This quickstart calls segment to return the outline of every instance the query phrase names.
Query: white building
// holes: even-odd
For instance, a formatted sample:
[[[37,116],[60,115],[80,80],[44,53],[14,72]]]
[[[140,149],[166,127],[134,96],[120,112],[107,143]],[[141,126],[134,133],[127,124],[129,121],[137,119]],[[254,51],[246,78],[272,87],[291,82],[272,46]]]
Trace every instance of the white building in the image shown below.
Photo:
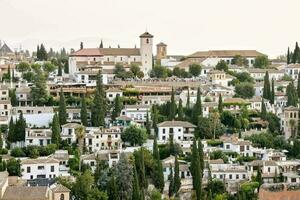
[[[181,145],[181,147],[185,148],[189,148],[191,145],[194,137],[194,133],[196,126],[190,123],[191,122],[181,121],[165,121],[157,125],[158,127],[158,143],[166,143],[168,142],[170,137],[173,136],[173,141]]]
[[[286,66],[285,69],[285,74],[289,75],[290,76],[295,80],[297,80],[299,72],[300,72],[300,64],[290,64]]]
[[[121,114],[121,115],[126,116],[130,118],[134,121],[141,124],[145,124],[147,118],[147,114],[148,112],[149,120],[151,119],[151,106],[147,105],[143,105],[141,104],[139,105],[125,105],[124,109],[122,109]]]
[[[114,69],[116,64],[122,64],[125,68],[129,69],[130,65],[133,64],[140,66],[141,70],[147,78],[152,68],[152,59],[153,55],[152,51],[153,45],[153,35],[145,31],[140,37],[140,48],[84,48],[77,51],[73,53],[69,56],[69,65],[70,73],[73,77],[77,76],[77,81],[80,80],[80,82],[89,83],[94,80],[95,76],[94,72],[91,76],[87,71],[96,71],[110,69]],[[76,75],[82,73],[78,76]]]
[[[49,158],[40,158],[36,159],[26,159],[21,161],[21,167],[22,175],[22,179],[29,180],[29,179],[44,178],[55,178],[59,176],[59,161],[55,159]]]
[[[251,69],[248,69],[248,71],[251,77],[257,82],[263,82],[266,72],[268,72],[269,76],[269,80],[273,80],[271,79],[277,80],[281,80],[285,73],[284,70],[268,69],[262,69],[255,68]]]
[[[281,122],[281,127],[283,134],[284,132],[285,139],[289,139],[291,137],[296,138],[297,136],[297,131],[299,116],[299,110],[298,108],[293,106],[289,106],[289,107],[284,108],[283,113],[282,113],[280,118]]]
[[[33,145],[38,146],[46,146],[49,144],[51,144],[52,130],[50,129],[40,129],[26,128],[25,133],[25,146]]]
[[[80,127],[82,125],[75,123],[69,123],[62,125],[62,129],[61,136],[62,140],[67,140],[68,144],[75,143],[77,138],[76,137],[76,131],[75,133],[76,128]]]
[[[110,89],[106,90],[106,97],[109,103],[109,104],[113,104],[114,100],[118,94],[120,98],[121,97],[123,96],[123,91],[121,89],[115,88],[108,88]]]

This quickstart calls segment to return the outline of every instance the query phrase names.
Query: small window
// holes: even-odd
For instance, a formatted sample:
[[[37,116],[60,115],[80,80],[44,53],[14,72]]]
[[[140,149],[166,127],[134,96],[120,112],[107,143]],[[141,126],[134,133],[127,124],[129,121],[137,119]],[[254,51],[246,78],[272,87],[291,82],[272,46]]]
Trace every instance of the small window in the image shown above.
[[[54,166],[51,166],[51,172],[54,172]]]
[[[27,167],[27,173],[30,173],[31,172],[31,168],[29,167]]]
[[[149,44],[149,39],[146,39],[146,43]]]
[[[38,166],[38,170],[43,170],[44,168],[44,166]]]
[[[239,179],[239,175],[237,173],[236,178],[237,179]]]
[[[64,194],[61,194],[60,196],[60,200],[65,200],[65,198]]]

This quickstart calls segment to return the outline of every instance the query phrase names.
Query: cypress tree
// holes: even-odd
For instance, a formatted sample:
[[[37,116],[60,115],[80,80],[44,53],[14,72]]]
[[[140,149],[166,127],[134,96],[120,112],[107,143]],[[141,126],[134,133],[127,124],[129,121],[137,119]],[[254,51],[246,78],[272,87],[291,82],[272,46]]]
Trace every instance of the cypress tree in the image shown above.
[[[81,109],[80,113],[81,121],[82,125],[87,126],[88,126],[88,117],[87,108],[85,96],[83,96],[81,102]]]
[[[153,174],[153,181],[156,188],[161,192],[163,191],[164,187],[164,180],[163,169],[162,164],[160,160],[159,150],[157,144],[157,140],[155,136],[154,140],[153,149],[153,157],[155,161],[154,169]]]
[[[13,90],[9,90],[9,95],[11,102],[12,106],[17,106],[18,105],[18,101],[16,95],[16,89],[11,89]]]
[[[191,170],[193,181],[193,187],[196,192],[196,199],[199,200],[201,199],[202,193],[202,185],[201,168],[200,163],[199,152],[197,148],[196,138],[193,142],[192,153],[192,159],[193,157],[191,164]]]
[[[103,48],[103,41],[101,39],[101,42],[99,46],[99,48]]]
[[[3,147],[3,135],[1,131],[0,132],[0,149],[4,148]]]
[[[290,50],[288,46],[287,57],[287,64],[290,64]]]
[[[296,89],[295,89],[293,81],[292,82],[291,81],[287,87],[286,92],[286,94],[288,98],[287,102],[287,106],[297,106],[298,102],[298,95]]]
[[[66,109],[66,104],[64,94],[62,88],[61,89],[60,93],[59,106],[59,119],[60,125],[63,125],[67,123],[67,117],[68,117]]]
[[[174,183],[173,172],[173,168],[171,164],[170,165],[169,169],[170,167],[170,174],[168,178],[170,183],[169,184],[169,189],[168,193],[169,197],[172,197],[174,193]]]
[[[266,107],[264,102],[264,98],[262,98],[261,107],[261,118],[265,120],[267,116],[267,112]]]
[[[19,116],[19,118],[17,122],[16,123],[15,136],[16,134],[16,141],[25,141],[25,136],[26,122],[24,116],[23,118],[23,113],[21,112]]]
[[[193,158],[191,161],[191,166],[190,170],[192,175],[193,182],[193,186],[195,190],[196,177],[196,173],[195,173],[197,166],[197,157],[199,162],[199,153],[197,147],[196,139],[194,137],[193,141],[192,150],[191,149],[192,154],[192,158]]]
[[[273,106],[275,99],[275,90],[274,83],[274,79],[272,79],[271,92],[271,97],[270,102]]]
[[[9,123],[8,134],[7,140],[10,142],[15,142],[16,140],[15,129],[15,127],[16,129],[15,124],[12,117],[11,118]]]
[[[80,45],[80,49],[81,49],[85,48],[83,46],[83,42],[81,42]]]
[[[158,129],[157,125],[158,123],[158,111],[156,106],[155,104],[152,108],[152,115],[151,113],[152,121],[152,126],[155,132],[155,135],[157,135]]]
[[[55,113],[53,118],[52,125],[52,135],[51,140],[52,144],[56,144],[57,148],[59,148],[60,140],[61,142],[60,130],[60,126],[58,117],[56,113]]]
[[[300,71],[298,74],[297,87],[298,98],[300,98]]]
[[[140,165],[139,164],[140,168],[139,174],[140,180],[140,185],[144,188],[146,189],[148,185],[148,184],[145,173],[145,169],[144,156],[144,152],[142,147],[140,150],[140,161],[139,159]]]
[[[93,126],[104,126],[105,124],[106,106],[106,101],[105,94],[102,81],[102,76],[100,71],[97,76],[97,82],[96,91],[93,103],[92,118],[92,122]]]
[[[174,135],[172,134],[170,134],[169,139],[169,144],[170,154],[172,155],[176,155],[174,141]]]
[[[186,109],[190,109],[190,96],[189,87],[188,89],[187,100],[186,105]]]
[[[107,195],[108,193],[108,199],[110,200],[114,200],[118,199],[118,193],[116,184],[114,172],[112,172],[110,180],[108,186]]]
[[[174,193],[177,193],[179,191],[181,184],[181,180],[179,172],[179,164],[178,159],[176,154],[175,158],[175,162],[174,175]]]
[[[171,101],[170,109],[169,114],[169,120],[171,120],[175,119],[176,113],[176,108],[175,95],[174,88],[172,88]]]
[[[116,95],[115,99],[114,100],[114,104],[112,114],[112,119],[114,120],[120,115],[122,108],[122,104],[120,95]]]
[[[292,63],[297,63],[299,60],[300,54],[300,50],[298,44],[298,43],[297,41],[295,47],[292,58]]]
[[[152,134],[151,133],[151,124],[149,118],[149,114],[147,110],[146,119],[146,130],[148,135]]]
[[[199,160],[199,164],[201,172],[201,178],[203,177],[204,167],[204,156],[203,147],[201,141],[201,140],[199,137],[198,144]]]
[[[183,120],[184,118],[183,114],[184,116],[183,110],[182,101],[180,98],[179,102],[178,111],[178,118],[179,120]]]
[[[198,120],[199,116],[202,116],[202,109],[201,94],[200,88],[198,88],[197,92],[197,96],[196,103],[193,108],[192,115],[192,121],[194,124],[198,124]]]
[[[270,100],[271,96],[270,83],[269,78],[269,74],[267,70],[264,78],[264,82],[263,95],[264,98]]]
[[[37,55],[37,60],[38,60],[42,59],[40,57],[40,48],[38,44],[37,46],[37,52],[36,57]]]
[[[135,164],[134,163],[133,172],[133,184],[132,199],[141,200],[141,193],[139,185],[138,176]]]
[[[220,113],[224,112],[223,111],[223,103],[222,96],[223,95],[219,94],[218,107],[219,114]]]

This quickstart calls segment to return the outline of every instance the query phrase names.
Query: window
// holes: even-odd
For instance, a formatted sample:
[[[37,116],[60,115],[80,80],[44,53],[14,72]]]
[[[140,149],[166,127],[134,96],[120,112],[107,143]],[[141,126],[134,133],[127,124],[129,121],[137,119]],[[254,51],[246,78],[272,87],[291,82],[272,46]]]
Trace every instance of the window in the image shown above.
[[[31,168],[29,167],[27,167],[27,173],[30,173],[31,172]]]
[[[165,133],[165,129],[163,127],[162,131],[164,135]]]
[[[269,166],[268,169],[269,174],[271,170]]]
[[[181,132],[181,129],[179,127],[178,132]]]
[[[243,179],[246,179],[246,174],[243,174]]]
[[[169,131],[169,133],[174,133],[174,129],[172,128],[170,128]]]
[[[149,39],[146,39],[146,43],[149,44]]]
[[[72,129],[68,129],[68,134],[71,135],[72,133]]]
[[[229,177],[229,179],[232,179],[232,174],[230,174]]]
[[[32,176],[31,174],[30,179],[33,179],[33,175]]]
[[[44,168],[44,166],[38,166],[38,170],[43,170]]]
[[[60,196],[60,200],[64,200],[65,199],[64,194],[61,194]]]
[[[4,105],[4,109],[7,109],[9,107],[6,105]]]
[[[91,161],[91,166],[95,166],[95,165],[94,161]]]
[[[51,172],[54,172],[54,166],[51,166]]]
[[[239,175],[237,173],[236,178],[237,179],[239,179]]]

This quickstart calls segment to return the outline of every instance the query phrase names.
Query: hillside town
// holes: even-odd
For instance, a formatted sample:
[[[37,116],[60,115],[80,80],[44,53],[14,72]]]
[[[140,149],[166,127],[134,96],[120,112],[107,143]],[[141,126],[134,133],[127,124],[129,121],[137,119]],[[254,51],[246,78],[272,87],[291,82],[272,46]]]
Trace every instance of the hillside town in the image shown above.
[[[133,48],[113,47],[101,40],[95,48],[85,47],[84,41],[79,44],[77,49],[55,51],[43,44],[38,45],[36,51],[12,50],[7,43],[1,42],[0,51],[0,75],[1,79],[0,92],[0,127],[1,131],[0,144],[0,178],[1,182],[0,199],[7,200],[86,200],[128,200],[193,199],[197,200],[228,199],[238,200],[259,199],[265,200],[288,199],[298,199],[300,195],[300,121],[299,117],[300,79],[300,50],[297,42],[295,47],[290,47],[285,55],[277,59],[269,59],[265,53],[254,50],[211,50],[194,52],[189,55],[169,55],[166,43],[153,44],[153,33],[145,32],[136,37],[141,43]]]

